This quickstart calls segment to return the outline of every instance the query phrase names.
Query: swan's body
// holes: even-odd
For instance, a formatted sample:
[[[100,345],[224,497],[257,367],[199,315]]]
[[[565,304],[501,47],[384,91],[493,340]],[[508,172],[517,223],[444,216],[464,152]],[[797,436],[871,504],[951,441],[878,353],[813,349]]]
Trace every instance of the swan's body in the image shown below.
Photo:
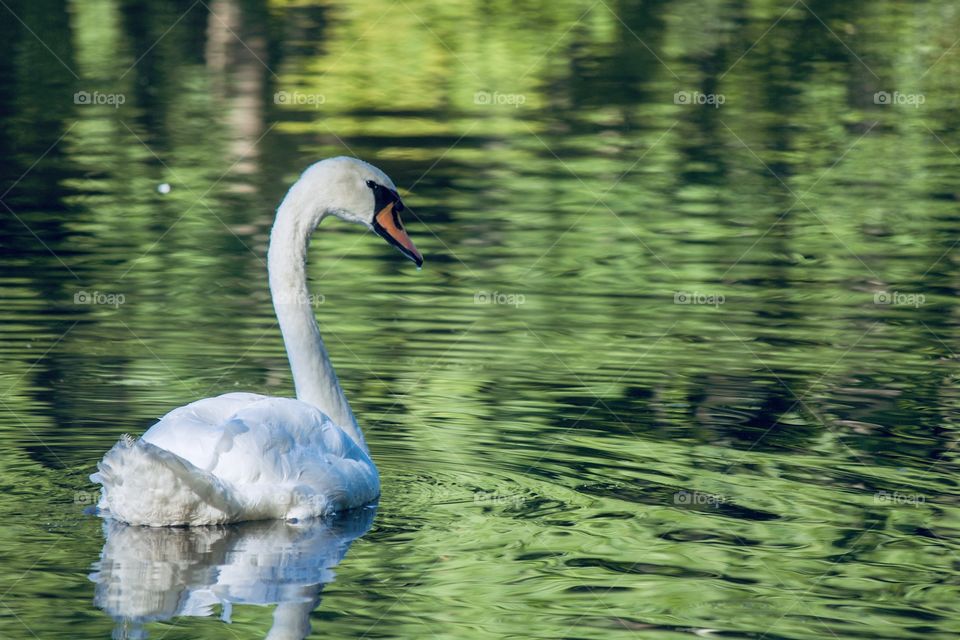
[[[125,437],[107,453],[90,479],[101,484],[100,513],[129,523],[155,526],[213,524],[274,518],[297,519],[325,515],[369,503],[380,495],[379,477],[363,437],[330,362],[309,303],[305,265],[310,235],[325,216],[332,215],[370,227],[420,265],[422,259],[403,229],[397,213],[404,208],[390,179],[375,167],[351,158],[333,158],[313,164],[292,187],[279,208],[271,236],[268,264],[271,293],[293,373],[298,399],[276,398],[247,393],[233,393],[198,401],[170,412],[137,440]]]
[[[232,393],[195,402],[170,412],[137,440],[128,437],[116,445],[101,462],[94,480],[104,485],[100,507],[108,515],[133,524],[211,524],[276,518],[297,519],[325,515],[371,502],[379,496],[379,475],[366,450],[316,407],[301,401],[246,393]]]

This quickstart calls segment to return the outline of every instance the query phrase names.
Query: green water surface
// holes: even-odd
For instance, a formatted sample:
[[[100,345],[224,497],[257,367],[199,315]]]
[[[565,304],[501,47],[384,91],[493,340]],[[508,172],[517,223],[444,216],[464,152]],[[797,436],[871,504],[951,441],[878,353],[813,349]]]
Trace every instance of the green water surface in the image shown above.
[[[262,639],[274,623],[273,606],[232,600],[231,623],[178,610],[185,590],[226,576],[225,563],[246,563],[257,539],[278,552],[264,564],[298,568],[316,638],[554,638],[951,639],[960,636],[958,429],[960,122],[960,10],[954,2],[705,0],[465,1],[184,0],[4,0],[0,11],[0,638]],[[317,552],[311,534],[261,529],[116,535],[88,512],[97,488],[87,480],[100,456],[124,433],[140,434],[165,412],[195,399],[240,390],[291,396],[292,383],[266,285],[264,259],[273,211],[288,186],[310,161],[341,154],[361,156],[383,168],[401,188],[409,232],[427,259],[421,272],[373,235],[338,221],[327,221],[314,237],[309,270],[320,328],[383,478],[383,495],[374,517],[330,524],[338,552]],[[118,564],[113,553],[126,550],[143,565]]]

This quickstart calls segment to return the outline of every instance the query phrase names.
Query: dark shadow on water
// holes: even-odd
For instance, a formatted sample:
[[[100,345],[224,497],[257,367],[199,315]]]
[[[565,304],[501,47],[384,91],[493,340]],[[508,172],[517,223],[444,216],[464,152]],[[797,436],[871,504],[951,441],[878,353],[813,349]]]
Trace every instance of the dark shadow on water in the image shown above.
[[[147,639],[146,624],[182,616],[210,617],[218,608],[221,619],[229,623],[233,605],[276,605],[268,639],[304,639],[311,631],[309,616],[320,603],[322,587],[335,579],[333,568],[344,558],[353,541],[368,532],[376,514],[375,505],[327,518],[294,523],[282,521],[249,522],[235,525],[185,528],[156,528],[132,526],[110,520],[104,521],[103,530],[106,539],[100,558],[89,577],[96,584],[94,603],[115,620],[113,639]]]

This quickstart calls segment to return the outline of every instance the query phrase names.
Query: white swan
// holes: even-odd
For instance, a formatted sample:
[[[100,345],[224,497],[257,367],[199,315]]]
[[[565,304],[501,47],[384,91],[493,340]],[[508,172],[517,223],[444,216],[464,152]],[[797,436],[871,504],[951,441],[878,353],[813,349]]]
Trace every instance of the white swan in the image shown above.
[[[278,518],[295,519],[326,515],[368,503],[380,496],[379,474],[331,364],[309,302],[306,274],[306,259],[310,236],[320,222],[330,215],[369,227],[420,266],[423,260],[398,218],[404,206],[390,178],[374,166],[352,158],[336,157],[312,164],[290,189],[278,209],[271,234],[268,261],[270,288],[296,386],[297,400],[246,393],[231,393],[195,402],[168,413],[138,440],[125,435],[101,460],[91,480],[102,485],[98,510],[102,515],[133,524],[156,526],[213,524]]]

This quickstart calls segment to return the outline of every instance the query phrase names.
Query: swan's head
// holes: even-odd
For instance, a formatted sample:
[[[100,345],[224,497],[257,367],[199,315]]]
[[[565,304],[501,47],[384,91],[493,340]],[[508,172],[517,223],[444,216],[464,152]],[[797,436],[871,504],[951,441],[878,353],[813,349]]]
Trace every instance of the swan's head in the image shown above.
[[[382,171],[370,164],[355,158],[341,156],[320,161],[310,166],[302,175],[297,186],[306,191],[300,195],[305,201],[320,205],[315,222],[327,215],[333,215],[347,221],[364,225],[383,238],[420,267],[424,259],[409,237],[401,221],[400,215],[405,207],[392,180]]]

